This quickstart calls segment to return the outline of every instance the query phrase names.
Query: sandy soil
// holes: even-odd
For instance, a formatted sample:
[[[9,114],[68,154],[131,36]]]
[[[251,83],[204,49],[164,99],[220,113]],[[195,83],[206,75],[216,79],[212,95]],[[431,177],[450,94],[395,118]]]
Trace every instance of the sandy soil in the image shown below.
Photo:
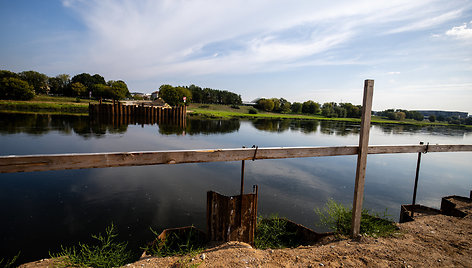
[[[238,242],[229,242],[206,250],[194,256],[172,257],[163,258],[145,257],[134,263],[126,265],[125,267],[260,267],[358,267],[362,266],[377,267],[472,267],[472,215],[468,214],[464,219],[441,215],[419,217],[413,222],[399,224],[400,230],[394,237],[382,238],[363,237],[358,240],[332,240],[316,246],[304,246],[292,249],[262,250],[255,249],[247,244]],[[49,259],[21,265],[20,267],[52,267],[55,263]]]

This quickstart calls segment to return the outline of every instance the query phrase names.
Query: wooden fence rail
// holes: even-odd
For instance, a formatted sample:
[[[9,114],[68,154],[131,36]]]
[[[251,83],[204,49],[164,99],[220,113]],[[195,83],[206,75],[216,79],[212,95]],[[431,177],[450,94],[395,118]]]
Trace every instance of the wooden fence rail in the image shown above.
[[[292,158],[313,157],[331,156],[354,155],[358,154],[358,146],[340,146],[336,147],[286,147],[254,148],[220,149],[186,150],[154,151],[124,152],[98,153],[57,154],[35,155],[29,155],[19,156],[15,155],[7,156],[0,156],[0,173],[6,173],[40,171],[72,169],[100,168],[126,166],[134,166],[168,164],[196,163],[226,161],[231,161]],[[368,154],[384,154],[430,152],[472,152],[472,145],[380,145],[380,146],[368,146]]]

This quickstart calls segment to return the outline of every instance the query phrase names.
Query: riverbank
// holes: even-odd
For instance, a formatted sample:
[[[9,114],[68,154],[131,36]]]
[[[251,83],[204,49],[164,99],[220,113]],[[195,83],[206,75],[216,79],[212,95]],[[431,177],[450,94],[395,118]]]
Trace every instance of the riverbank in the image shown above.
[[[0,100],[0,112],[31,113],[40,113],[63,114],[72,114],[87,115],[89,102],[93,103],[97,103],[97,101],[86,99],[78,99],[70,97],[56,97],[44,95],[37,95],[33,99],[28,101],[6,100]]]
[[[247,244],[238,242],[229,242],[191,255],[161,258],[155,257],[145,257],[134,263],[129,264],[123,267],[286,267],[428,267],[472,267],[472,218],[470,214],[464,218],[459,218],[442,215],[419,217],[412,222],[398,224],[400,230],[391,237],[382,238],[362,237],[358,240],[346,239],[340,239],[313,246],[302,246],[295,248],[257,250]],[[51,267],[55,264],[53,259],[46,259],[40,261],[24,264],[19,267]]]
[[[61,97],[42,95],[37,95],[34,99],[27,101],[0,100],[0,112],[9,113],[41,113],[56,114],[79,115],[88,115],[88,107],[89,103],[95,104],[99,101],[86,99],[78,99],[71,97]],[[193,103],[188,105],[188,113],[190,116],[207,118],[224,119],[244,118],[277,119],[296,119],[326,121],[361,122],[359,118],[330,118],[319,115],[293,114],[270,113],[270,112],[259,111],[255,114],[248,112],[253,108],[250,106],[235,106],[211,104],[195,104]],[[466,125],[455,125],[444,122],[439,122],[417,121],[408,119],[400,121],[385,119],[377,116],[373,116],[371,122],[377,124],[390,124],[405,125],[428,126],[446,126],[472,129],[472,126]]]
[[[235,106],[211,104],[190,104],[188,107],[188,112],[190,115],[208,118],[230,119],[233,118],[255,118],[278,119],[303,119],[308,120],[331,121],[354,122],[360,122],[360,118],[330,118],[319,115],[311,115],[272,113],[258,110],[256,114],[252,114],[248,111],[253,107],[249,106]],[[372,116],[371,122],[378,124],[416,125],[417,126],[448,126],[453,127],[468,128],[472,129],[472,126],[464,125],[455,125],[444,122],[437,122],[419,121],[408,119],[400,121],[384,119],[378,116]]]

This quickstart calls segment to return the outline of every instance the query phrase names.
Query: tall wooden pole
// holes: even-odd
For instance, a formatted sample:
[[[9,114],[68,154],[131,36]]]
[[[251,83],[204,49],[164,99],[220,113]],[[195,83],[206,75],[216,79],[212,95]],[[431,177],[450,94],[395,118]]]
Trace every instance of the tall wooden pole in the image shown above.
[[[368,146],[370,127],[372,105],[373,93],[374,80],[365,80],[364,89],[363,103],[359,144],[357,164],[353,204],[352,215],[352,225],[351,234],[353,238],[358,237],[360,233],[360,226],[364,189],[367,157],[368,151]]]

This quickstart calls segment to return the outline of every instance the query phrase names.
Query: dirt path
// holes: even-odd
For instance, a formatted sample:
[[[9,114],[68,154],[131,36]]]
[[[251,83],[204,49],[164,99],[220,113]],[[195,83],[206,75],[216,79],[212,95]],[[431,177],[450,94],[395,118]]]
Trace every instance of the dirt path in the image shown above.
[[[472,267],[472,218],[470,214],[464,218],[458,218],[441,215],[430,216],[417,218],[414,222],[399,224],[400,230],[394,237],[382,238],[363,237],[357,241],[347,239],[343,240],[329,241],[322,245],[318,246],[300,247],[292,249],[266,250],[257,250],[244,243],[230,242],[204,251],[194,256],[160,258],[148,257],[124,267],[264,267],[358,267],[362,266],[377,267]],[[19,267],[52,267],[53,263],[50,259],[26,264]]]

